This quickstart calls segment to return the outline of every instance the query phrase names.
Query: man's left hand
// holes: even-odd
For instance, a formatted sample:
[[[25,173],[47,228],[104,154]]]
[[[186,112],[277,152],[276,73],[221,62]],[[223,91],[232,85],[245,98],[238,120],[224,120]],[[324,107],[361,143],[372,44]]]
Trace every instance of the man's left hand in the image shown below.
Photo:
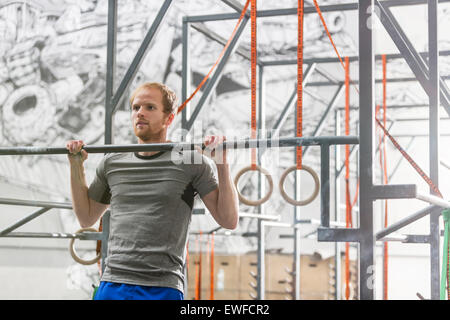
[[[206,136],[206,137],[203,144],[204,144],[204,149],[203,147],[202,153],[209,157],[217,164],[227,164],[227,159],[226,148],[223,148],[223,144],[226,140],[226,136]]]

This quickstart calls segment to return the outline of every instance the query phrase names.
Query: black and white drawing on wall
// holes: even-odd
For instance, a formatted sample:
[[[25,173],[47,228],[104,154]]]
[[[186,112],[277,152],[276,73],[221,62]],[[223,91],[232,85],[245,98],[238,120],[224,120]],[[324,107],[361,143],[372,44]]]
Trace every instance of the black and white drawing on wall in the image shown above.
[[[81,139],[87,144],[103,144],[105,95],[107,23],[108,0],[0,0],[0,146],[64,146],[68,139]],[[143,81],[156,81],[166,83],[181,96],[181,24],[183,16],[235,11],[221,1],[189,0],[176,0],[171,7],[148,51],[130,90]],[[250,108],[250,61],[235,53],[230,59],[216,88],[209,100],[207,110],[198,118],[204,131],[224,131],[231,128],[242,129],[242,136],[249,136]],[[60,156],[28,157],[3,157],[0,166],[0,178],[8,182],[37,188],[57,199],[70,200],[66,158]],[[116,87],[125,73],[163,1],[131,0],[119,0],[116,58]],[[260,19],[258,27],[258,57],[264,60],[295,59],[297,42],[297,16]],[[296,85],[296,66],[268,69],[266,76],[266,119],[268,129],[272,125]],[[214,63],[223,47],[191,27],[190,36],[191,90],[197,86]],[[356,33],[357,27],[356,12],[343,12],[323,13],[340,55],[356,56],[358,47]],[[318,16],[311,14],[305,17],[304,57],[336,57]],[[311,87],[305,87],[305,135],[311,134],[334,91]],[[114,117],[114,143],[132,143],[133,139],[127,102],[125,98]],[[423,104],[425,96],[416,93],[416,86],[404,85],[389,92],[388,101],[397,104]],[[225,40],[229,38],[236,21],[228,20],[219,22],[207,22],[200,25]],[[412,73],[402,60],[390,63],[389,76],[408,76]],[[260,9],[295,8],[298,1],[284,0],[268,3],[260,1]],[[249,26],[241,38],[238,49],[250,53],[250,30]],[[284,135],[294,132],[293,110],[279,134]],[[343,73],[338,63],[326,71],[340,79]],[[426,40],[417,39],[419,52],[426,48]],[[446,7],[440,19],[449,20],[450,10]],[[450,48],[448,37],[442,39],[442,49]],[[284,166],[292,163],[292,154],[286,154]],[[443,60],[442,70],[449,70],[448,60]],[[320,82],[323,77],[317,72],[312,79]],[[331,125],[322,132],[333,134]],[[322,0],[321,4],[343,2]],[[274,203],[274,210],[278,210],[279,203]],[[311,1],[306,1],[306,5],[313,5]],[[191,104],[195,104],[200,92]],[[95,155],[91,163],[95,167]],[[380,76],[379,64],[376,70]],[[352,72],[357,73],[357,65]]]

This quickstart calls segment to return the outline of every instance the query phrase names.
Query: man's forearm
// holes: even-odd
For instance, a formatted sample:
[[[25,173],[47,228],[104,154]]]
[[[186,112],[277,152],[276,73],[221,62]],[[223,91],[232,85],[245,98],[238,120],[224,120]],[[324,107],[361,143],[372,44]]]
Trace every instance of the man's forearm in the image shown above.
[[[238,208],[239,210],[238,196],[230,175],[230,169],[228,164],[217,164],[218,177],[219,183],[218,208],[217,209],[225,225],[232,229],[236,228],[238,221]]]
[[[70,165],[71,177],[71,187],[72,203],[73,209],[81,226],[86,227],[92,225],[89,218],[89,204],[88,189],[85,177],[84,168],[82,163],[75,163]]]

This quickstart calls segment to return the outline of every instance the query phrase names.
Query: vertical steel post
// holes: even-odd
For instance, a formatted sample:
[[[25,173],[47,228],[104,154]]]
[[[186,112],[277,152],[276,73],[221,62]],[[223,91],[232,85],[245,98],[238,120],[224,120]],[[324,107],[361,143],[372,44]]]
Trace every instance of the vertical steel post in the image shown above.
[[[258,254],[257,259],[258,270],[257,275],[257,300],[265,300],[265,250],[265,227],[262,219],[258,219],[257,222],[258,249],[257,250]],[[265,129],[265,120],[264,87],[264,69],[261,65],[257,67],[258,73],[258,94],[257,98],[258,108],[257,135],[258,139],[265,138],[261,136]],[[265,179],[260,172],[258,175],[258,198],[262,198],[265,193]],[[264,151],[262,148],[258,148],[258,163],[262,166],[262,155]],[[258,208],[261,215],[264,214],[264,206],[262,203]]]
[[[320,187],[320,200],[321,222],[321,226],[328,228],[330,225],[330,178],[330,169],[329,164],[330,152],[329,154],[330,145],[326,143],[322,143],[320,147],[321,147],[321,170],[320,177],[321,175],[320,182],[321,180]]]
[[[374,133],[374,59],[372,29],[373,29],[374,0],[359,0],[359,18],[359,118],[360,150],[359,154],[360,172],[360,191],[359,195],[360,203],[360,229],[365,236],[360,240],[359,251],[360,255],[359,276],[360,284],[359,288],[360,292],[360,299],[365,300],[373,300],[375,297],[374,279],[375,273],[375,257],[374,253],[375,245],[374,225],[373,216],[373,200],[371,195],[373,184],[373,159]]]
[[[104,144],[113,144],[113,108],[112,101],[114,93],[114,84],[116,60],[116,50],[117,28],[117,0],[108,0],[108,15],[107,38],[106,86],[105,99],[105,115],[104,138]],[[107,256],[107,252],[109,233],[109,212],[108,210],[101,219],[103,240],[101,243],[101,251],[102,259],[101,266],[103,275],[105,267],[105,261]]]
[[[294,279],[293,288],[295,292],[295,300],[300,300],[300,288],[301,256],[300,244],[301,238],[300,231],[300,227],[296,227],[298,228],[293,228],[294,236],[294,246],[293,250],[294,264],[294,270],[292,270]],[[294,182],[294,199],[296,200],[300,199],[301,194],[300,171],[295,169]],[[301,206],[294,206],[293,211],[293,225],[296,225],[301,219]],[[294,164],[297,160],[296,153],[294,147]],[[295,122],[295,132],[297,132],[297,122]]]
[[[182,82],[181,97],[182,101],[186,101],[190,90],[191,78],[190,66],[189,43],[189,24],[186,17],[184,15],[182,22]],[[187,129],[187,117],[190,112],[190,103],[188,103],[182,111],[181,114],[181,125],[182,133],[180,137],[182,141],[186,141]],[[187,265],[185,264],[184,270],[185,278],[184,285],[185,295],[187,295],[188,285],[188,278]]]
[[[182,26],[182,101],[186,101],[188,97],[190,91],[191,77],[190,63],[189,46],[189,24],[186,17],[183,17]],[[188,115],[190,114],[190,104],[189,102],[182,111],[181,117],[182,139],[185,140],[187,132],[184,131],[187,130]]]
[[[334,145],[335,153],[334,158],[334,179],[335,183],[334,188],[334,220],[339,223],[340,220],[341,186],[340,184],[339,173],[340,157],[341,159],[340,145]],[[335,246],[335,281],[334,285],[335,291],[335,300],[340,300],[341,298],[341,247],[340,243],[336,241],[334,244]],[[341,118],[339,109],[335,109],[335,136],[340,136],[341,132],[340,124],[341,122]]]
[[[108,0],[108,17],[107,40],[106,84],[105,107],[105,135],[104,140],[105,144],[112,144],[113,115],[112,100],[114,92],[114,84],[116,60],[116,56],[115,52],[116,50],[117,28],[117,0]]]
[[[429,78],[430,84],[429,101],[430,105],[429,112],[429,149],[430,177],[436,186],[439,187],[439,115],[440,93],[438,49],[438,0],[428,0],[428,32],[429,58],[428,62],[429,66]],[[440,264],[439,253],[440,238],[439,229],[439,215],[434,212],[430,214],[430,255],[431,293],[431,299],[440,299],[440,281],[439,262]],[[431,188],[430,193],[436,195]]]

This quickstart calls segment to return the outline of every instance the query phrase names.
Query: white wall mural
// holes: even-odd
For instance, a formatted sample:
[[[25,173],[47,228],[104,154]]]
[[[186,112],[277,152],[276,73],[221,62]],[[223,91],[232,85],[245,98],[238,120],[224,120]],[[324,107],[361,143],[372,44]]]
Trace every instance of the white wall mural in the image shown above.
[[[0,146],[23,146],[27,145],[64,146],[68,139],[83,139],[86,144],[103,144],[105,83],[106,72],[107,0],[102,0],[0,0]],[[144,80],[165,82],[181,94],[181,20],[184,15],[234,12],[220,1],[179,0],[174,2],[149,50],[131,87]],[[250,104],[250,62],[238,55],[233,55],[225,69],[221,79],[199,118],[204,131],[225,130],[238,127],[244,136],[249,136]],[[46,189],[54,199],[69,199],[68,171],[65,157],[29,157],[4,157],[0,169],[0,177],[8,182]],[[117,67],[117,86],[129,65],[163,1],[121,0],[119,4],[116,63]],[[258,38],[259,57],[266,60],[296,59],[297,21],[295,16],[260,19]],[[267,123],[273,123],[289,97],[296,80],[296,67],[291,67],[267,72]],[[341,56],[357,54],[356,12],[339,13],[323,13]],[[193,90],[216,60],[223,46],[192,30],[190,46]],[[317,15],[312,14],[305,17],[305,57],[336,57]],[[115,117],[115,143],[129,143],[133,141],[125,98]],[[326,105],[310,95],[305,95],[305,135],[311,134]],[[203,25],[225,39],[231,34],[235,21],[207,22]],[[388,97],[397,104],[418,102],[423,99],[404,86],[405,94]],[[288,0],[262,3],[261,9],[295,7],[297,2]],[[276,194],[267,211],[277,212],[291,211]],[[401,63],[392,63],[390,74],[401,76],[410,71]],[[248,29],[242,36],[239,48],[250,53],[249,23]],[[326,100],[334,93],[328,89],[311,89],[310,90]],[[294,123],[292,114],[280,134],[291,135]],[[282,156],[281,167],[291,166],[294,157],[289,152]],[[340,65],[336,64],[327,71],[339,78],[342,73]],[[333,134],[333,120],[322,134]],[[88,171],[93,172],[96,157],[92,156]],[[207,228],[199,218],[196,228]],[[319,4],[342,3],[338,1],[320,1]],[[324,79],[317,75],[311,81]],[[200,92],[191,105],[199,100]],[[442,14],[448,17],[449,9]],[[319,163],[311,163],[316,169]],[[70,220],[71,229],[75,220]]]

